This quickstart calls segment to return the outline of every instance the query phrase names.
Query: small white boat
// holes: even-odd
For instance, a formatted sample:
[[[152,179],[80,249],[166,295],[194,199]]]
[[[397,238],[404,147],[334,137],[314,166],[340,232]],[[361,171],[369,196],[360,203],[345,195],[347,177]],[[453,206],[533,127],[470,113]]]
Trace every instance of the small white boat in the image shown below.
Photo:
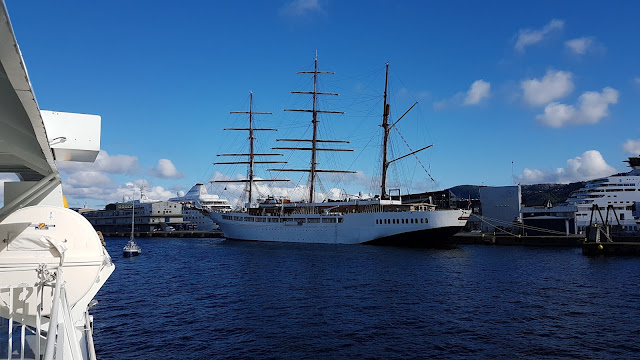
[[[123,249],[123,257],[132,257],[137,256],[141,254],[141,250],[140,246],[135,243],[134,238],[134,233],[135,211],[135,203],[132,198],[132,215],[131,232],[130,239]]]
[[[141,254],[141,249],[139,245],[134,242],[133,236],[125,246],[124,245],[123,252],[123,256],[126,257],[132,257],[137,256]]]

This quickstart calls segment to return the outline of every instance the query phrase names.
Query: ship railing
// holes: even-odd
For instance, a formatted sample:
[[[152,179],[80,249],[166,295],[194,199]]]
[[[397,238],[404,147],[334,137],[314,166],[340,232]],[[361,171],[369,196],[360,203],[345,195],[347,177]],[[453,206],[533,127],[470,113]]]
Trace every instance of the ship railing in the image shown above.
[[[76,359],[96,359],[95,350],[93,344],[91,319],[87,308],[84,313],[83,331],[78,333],[72,317],[72,310],[67,298],[66,284],[63,274],[62,266],[65,254],[61,254],[60,265],[51,267],[46,264],[37,264],[33,266],[23,266],[18,269],[14,267],[0,269],[0,272],[27,271],[35,271],[38,279],[34,284],[21,283],[17,284],[0,285],[0,306],[2,310],[1,318],[8,320],[2,322],[2,327],[7,324],[6,343],[0,344],[0,359],[4,358],[4,344],[6,344],[6,359],[31,359],[44,360],[65,359],[65,352],[69,351],[69,358]],[[50,314],[43,314],[45,302],[50,300]],[[44,296],[46,288],[53,289],[53,294],[51,298]],[[29,308],[35,305],[35,315],[29,313]],[[14,344],[19,342],[19,349],[14,349]]]
[[[8,301],[2,300],[3,312],[2,316],[3,320],[0,328],[4,329],[6,326],[6,337],[0,347],[3,354],[6,354],[6,359],[13,359],[18,355],[20,360],[24,360],[26,355],[33,353],[33,357],[29,356],[28,358],[39,359],[43,337],[39,336],[41,323],[38,321],[36,328],[28,327],[25,323],[25,313],[17,314],[16,309],[24,309],[26,306],[26,298],[21,294],[31,293],[40,289],[39,287],[30,286],[26,283],[11,285],[4,285],[0,286],[0,294],[8,294]],[[19,337],[19,350],[14,348],[16,329]],[[29,337],[36,341],[26,341]],[[42,308],[38,303],[38,311]],[[17,295],[19,301],[14,301]],[[20,301],[21,296],[25,299]],[[40,320],[39,315],[36,319]]]
[[[42,359],[47,360],[64,359],[65,348],[70,351],[73,359],[83,359],[86,352],[81,350],[71,316],[71,308],[68,303],[64,278],[60,266],[55,272],[42,263],[32,269],[38,273],[39,281],[33,285],[23,283],[0,286],[0,294],[8,296],[1,296],[0,300],[3,308],[2,318],[8,321],[2,321],[2,327],[7,326],[6,341],[6,359]],[[51,305],[51,313],[47,316],[42,313],[45,303],[44,290],[54,287]],[[95,352],[91,343],[87,348],[90,359],[95,359]],[[29,307],[34,305],[32,300],[35,299],[36,315],[28,315]],[[91,328],[88,328],[87,340],[91,339]],[[15,272],[15,267],[10,270]],[[85,316],[89,320],[87,312]],[[17,347],[19,341],[19,350]]]

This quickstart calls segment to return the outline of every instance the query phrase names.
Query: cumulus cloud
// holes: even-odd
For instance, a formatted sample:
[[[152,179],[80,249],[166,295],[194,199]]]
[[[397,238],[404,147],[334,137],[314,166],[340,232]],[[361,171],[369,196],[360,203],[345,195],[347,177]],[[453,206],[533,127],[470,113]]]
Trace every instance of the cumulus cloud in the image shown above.
[[[471,86],[467,93],[466,97],[464,101],[464,105],[474,105],[478,104],[483,100],[490,96],[490,83],[483,80],[476,80]]]
[[[630,139],[626,141],[624,145],[624,149],[626,152],[635,156],[640,155],[640,139],[636,140],[632,140]]]
[[[99,201],[104,203],[120,201],[124,198],[129,198],[132,192],[132,184],[138,187],[146,186],[150,199],[165,200],[170,197],[175,196],[175,192],[157,186],[153,186],[145,180],[138,180],[129,184],[118,184],[110,175],[140,175],[172,179],[181,178],[186,175],[179,172],[169,159],[160,159],[155,167],[145,167],[141,166],[137,157],[123,154],[111,155],[102,149],[94,163],[70,162],[58,162],[57,165],[63,176],[63,191],[71,206],[82,206],[87,201],[96,203]]]
[[[535,169],[531,169],[525,168],[522,175],[519,178],[520,182],[524,184],[547,183],[566,183],[591,180],[596,178],[608,176],[617,172],[614,168],[607,164],[599,151],[595,150],[588,150],[581,155],[567,161],[567,166],[563,168],[558,168],[554,170],[546,171]]]
[[[68,185],[75,187],[90,187],[107,186],[113,183],[113,180],[103,173],[94,171],[79,171],[71,174],[69,176],[65,181]]]
[[[180,173],[174,165],[169,159],[159,159],[157,165],[151,169],[151,174],[156,177],[161,178],[173,178],[173,179],[186,177],[184,173]]]
[[[117,184],[110,179],[106,180],[99,177],[94,177],[90,174],[73,179],[74,176],[79,176],[77,172],[63,182],[63,192],[69,201],[71,207],[82,207],[86,201],[103,204],[125,200],[127,201],[134,197],[139,200],[140,194],[140,189],[143,188],[146,199],[157,201],[165,200],[176,195],[175,192],[166,189],[161,186],[155,186],[145,179],[141,179],[121,184]]]
[[[488,82],[481,79],[474,81],[467,92],[459,92],[449,99],[442,100],[434,102],[433,106],[437,110],[441,110],[450,107],[477,105],[481,103],[484,100],[490,97],[491,93],[491,84]]]
[[[69,174],[83,171],[104,172],[114,174],[137,174],[140,170],[140,165],[137,157],[128,155],[109,155],[106,151],[101,150],[98,155],[95,162],[91,163],[81,162],[75,162],[65,161],[57,162],[58,169]]]
[[[555,31],[563,30],[564,25],[564,20],[553,19],[541,29],[534,30],[532,29],[520,29],[517,40],[514,48],[520,52],[524,52],[525,48],[528,46],[536,44],[544,40],[544,38]]]
[[[281,15],[293,17],[297,17],[309,15],[315,13],[323,13],[324,11],[321,5],[319,0],[294,0],[285,4],[280,10]]]
[[[582,37],[580,38],[573,39],[565,42],[565,46],[568,50],[577,55],[585,55],[588,51],[592,51],[595,43],[593,37]]]
[[[573,91],[574,85],[572,80],[573,78],[573,73],[562,71],[548,70],[544,77],[541,79],[533,79],[523,80],[521,83],[521,87],[523,91],[523,95],[526,102],[531,105],[543,105],[566,96]]]
[[[563,104],[554,102],[549,104],[545,107],[544,114],[537,115],[536,119],[546,126],[557,128],[569,125],[595,124],[608,115],[608,111],[609,105],[617,103],[619,95],[618,91],[609,87],[605,87],[601,93],[593,91],[584,93],[579,97],[577,106]]]

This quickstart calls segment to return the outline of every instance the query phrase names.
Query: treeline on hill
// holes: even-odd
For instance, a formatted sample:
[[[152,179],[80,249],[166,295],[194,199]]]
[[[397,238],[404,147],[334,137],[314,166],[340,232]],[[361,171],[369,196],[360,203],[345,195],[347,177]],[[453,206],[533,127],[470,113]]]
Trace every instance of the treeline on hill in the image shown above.
[[[521,185],[522,204],[526,206],[543,206],[550,200],[553,206],[565,202],[573,192],[585,186],[585,182],[578,182],[566,184],[547,184]],[[468,198],[475,199],[479,199],[480,195],[479,190],[480,186],[474,185],[460,185],[449,189],[456,197],[464,199]]]

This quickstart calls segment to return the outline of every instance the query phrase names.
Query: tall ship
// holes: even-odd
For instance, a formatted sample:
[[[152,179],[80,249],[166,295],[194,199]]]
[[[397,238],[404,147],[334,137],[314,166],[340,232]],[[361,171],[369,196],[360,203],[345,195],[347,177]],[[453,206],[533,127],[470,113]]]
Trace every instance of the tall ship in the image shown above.
[[[318,97],[322,95],[335,96],[339,94],[317,91],[317,75],[333,73],[318,71],[317,55],[314,60],[314,70],[299,73],[313,75],[313,91],[295,91],[291,93],[312,95],[313,104],[312,109],[288,109],[284,110],[312,113],[312,139],[281,139],[277,140],[309,143],[308,147],[276,147],[272,149],[310,151],[311,157],[308,169],[268,169],[280,172],[309,172],[308,198],[302,201],[294,202],[287,199],[267,198],[254,203],[251,198],[253,181],[253,166],[255,162],[253,148],[252,110],[249,111],[250,125],[248,129],[251,148],[249,154],[237,154],[247,156],[249,168],[246,190],[249,194],[249,200],[242,211],[212,214],[227,239],[263,241],[310,243],[357,244],[375,244],[427,246],[454,235],[465,226],[471,211],[460,209],[439,210],[431,203],[420,203],[404,204],[398,191],[392,195],[386,188],[387,170],[392,163],[430,147],[431,145],[394,159],[387,159],[387,149],[390,131],[402,117],[393,123],[389,122],[390,109],[387,98],[389,67],[387,63],[386,70],[382,124],[384,132],[383,142],[380,195],[370,198],[359,197],[337,201],[317,202],[315,198],[316,176],[321,173],[353,173],[353,171],[320,169],[317,156],[319,151],[352,151],[344,148],[327,148],[325,144],[345,144],[349,141],[318,139],[318,113],[339,113],[341,112],[318,109]],[[286,181],[281,179],[263,180],[266,181]]]
[[[205,231],[209,231],[218,229],[218,225],[214,221],[209,215],[209,213],[220,212],[228,212],[232,210],[230,203],[225,199],[220,198],[217,194],[209,194],[203,183],[196,183],[185,195],[170,198],[169,201],[182,203],[182,208],[183,220],[189,222],[188,225],[192,227],[191,230]]]
[[[625,231],[640,231],[639,219],[634,219],[633,212],[640,200],[640,157],[630,157],[626,162],[631,166],[631,171],[589,181],[586,186],[574,192],[566,202],[577,207],[576,216],[576,225],[579,231],[584,231],[591,221],[600,222],[599,214],[594,214],[592,219],[592,210],[595,204],[604,216],[608,216],[607,223],[617,225],[618,221]],[[606,209],[610,206],[614,209],[607,214]]]

